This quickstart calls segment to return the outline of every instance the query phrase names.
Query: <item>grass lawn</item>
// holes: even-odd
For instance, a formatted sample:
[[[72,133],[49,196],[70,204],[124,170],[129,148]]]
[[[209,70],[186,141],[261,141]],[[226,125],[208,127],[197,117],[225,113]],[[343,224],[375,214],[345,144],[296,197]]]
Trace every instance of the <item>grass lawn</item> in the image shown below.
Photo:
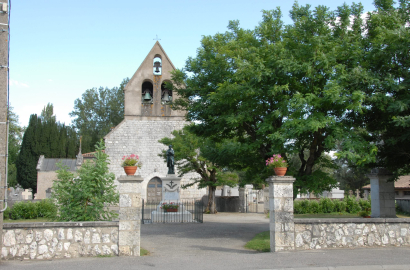
[[[269,252],[270,250],[270,232],[268,231],[257,234],[252,240],[250,240],[245,246],[245,248],[255,250],[261,252]]]

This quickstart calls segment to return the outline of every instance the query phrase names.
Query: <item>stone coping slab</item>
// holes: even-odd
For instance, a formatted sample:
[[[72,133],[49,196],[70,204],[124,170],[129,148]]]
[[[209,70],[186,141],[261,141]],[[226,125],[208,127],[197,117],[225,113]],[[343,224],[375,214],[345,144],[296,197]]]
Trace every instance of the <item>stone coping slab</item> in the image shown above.
[[[41,228],[62,227],[118,227],[120,222],[116,221],[92,221],[90,222],[40,222],[18,223],[3,223],[3,229],[25,228]]]
[[[316,224],[320,223],[324,224],[345,223],[410,223],[410,218],[334,218],[312,219],[308,218],[304,219],[296,219],[295,217],[294,222],[296,224]]]

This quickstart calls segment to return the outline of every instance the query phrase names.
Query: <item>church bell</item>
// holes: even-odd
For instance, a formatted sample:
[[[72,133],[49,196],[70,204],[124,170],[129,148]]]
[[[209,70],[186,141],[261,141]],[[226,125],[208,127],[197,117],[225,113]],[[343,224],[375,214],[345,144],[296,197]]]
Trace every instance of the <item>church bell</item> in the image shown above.
[[[168,91],[165,91],[164,95],[163,96],[162,101],[169,101],[169,96]]]
[[[149,92],[147,90],[144,96],[144,101],[145,101],[148,102],[146,101],[151,101],[152,98],[151,97]]]

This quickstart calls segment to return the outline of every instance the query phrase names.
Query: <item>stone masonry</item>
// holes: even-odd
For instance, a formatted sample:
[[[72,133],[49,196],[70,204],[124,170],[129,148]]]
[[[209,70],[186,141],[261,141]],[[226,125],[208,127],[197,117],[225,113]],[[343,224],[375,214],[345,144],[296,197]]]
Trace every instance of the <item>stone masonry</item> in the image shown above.
[[[115,174],[117,178],[125,174],[121,165],[123,156],[129,154],[138,154],[143,165],[141,169],[138,169],[137,174],[141,175],[143,179],[141,194],[142,198],[146,200],[146,188],[149,181],[154,177],[165,178],[168,170],[163,158],[158,156],[162,150],[167,150],[166,146],[157,141],[164,137],[171,137],[171,131],[181,129],[188,123],[184,121],[168,121],[128,120],[124,120],[113,130],[105,137],[106,151],[110,158],[109,170]],[[199,189],[195,185],[187,189],[181,189],[180,198],[185,199],[200,198],[206,193],[205,189]],[[181,185],[188,183],[197,174],[191,173],[184,176],[181,181]],[[118,181],[115,182],[118,186]]]
[[[119,213],[119,250],[120,256],[140,256],[140,231],[142,215],[141,210],[142,205],[141,192],[141,184],[142,180],[141,176],[136,176],[121,176],[118,180],[120,183],[119,194],[120,192]]]
[[[120,166],[124,155],[133,154],[138,154],[143,165],[137,173],[143,177],[141,195],[144,200],[147,196],[147,185],[149,181],[155,177],[162,178],[166,177],[168,170],[166,164],[162,158],[157,155],[163,150],[167,150],[166,146],[157,141],[165,137],[172,137],[171,132],[175,130],[180,130],[186,125],[190,123],[185,120],[186,111],[176,110],[172,109],[172,105],[163,100],[166,88],[165,84],[171,81],[171,73],[175,68],[167,54],[158,41],[157,41],[132,77],[124,89],[124,120],[108,134],[105,136],[106,152],[110,157],[111,163],[109,170],[115,174],[117,178],[125,174]],[[199,199],[207,193],[205,189],[198,189],[197,184],[186,189],[182,189],[180,195],[180,199]],[[199,177],[197,174],[192,173],[184,176],[181,181],[181,185],[189,183],[194,179]],[[151,90],[152,100],[147,103],[142,97]],[[156,64],[159,58],[161,73],[154,72],[154,61]],[[176,90],[170,94],[173,100],[178,100],[178,94]]]
[[[273,176],[266,179],[269,184],[270,232],[270,242],[271,252],[291,250],[295,249],[294,243],[295,235],[293,209],[293,183],[296,179],[290,176]]]
[[[13,259],[46,259],[65,258],[86,257],[102,255],[109,256],[118,256],[118,222],[49,222],[47,223],[10,223],[4,224],[3,231],[3,246],[1,252],[1,258],[6,260]]]
[[[295,220],[295,246],[297,250],[335,248],[371,247],[394,246],[410,246],[410,219],[402,218],[390,218],[386,219],[380,218],[363,219],[359,218],[351,219],[301,219]]]

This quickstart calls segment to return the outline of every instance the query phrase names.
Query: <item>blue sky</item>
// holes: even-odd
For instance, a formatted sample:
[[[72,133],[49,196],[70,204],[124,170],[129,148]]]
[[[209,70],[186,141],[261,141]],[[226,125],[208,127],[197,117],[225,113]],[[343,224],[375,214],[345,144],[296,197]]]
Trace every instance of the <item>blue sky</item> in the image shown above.
[[[40,114],[43,107],[49,102],[53,104],[57,120],[70,125],[71,119],[68,114],[73,110],[74,102],[88,89],[101,86],[110,88],[119,85],[124,78],[132,76],[154,44],[157,34],[161,44],[176,67],[182,68],[187,58],[195,55],[202,36],[226,31],[229,20],[239,20],[242,28],[253,29],[261,20],[261,9],[269,10],[280,6],[285,24],[290,24],[289,12],[294,1],[236,0],[210,0],[204,1],[166,0],[150,1],[126,0],[108,1],[104,0],[94,1],[89,0],[77,1],[47,0],[11,0],[10,41],[10,103],[19,118],[21,126],[27,126],[30,114]],[[345,2],[336,0],[329,1],[297,1],[301,5],[309,4],[314,7],[318,5],[326,5],[333,10]],[[366,11],[374,10],[373,1],[361,1]],[[354,1],[345,1],[348,5]]]

